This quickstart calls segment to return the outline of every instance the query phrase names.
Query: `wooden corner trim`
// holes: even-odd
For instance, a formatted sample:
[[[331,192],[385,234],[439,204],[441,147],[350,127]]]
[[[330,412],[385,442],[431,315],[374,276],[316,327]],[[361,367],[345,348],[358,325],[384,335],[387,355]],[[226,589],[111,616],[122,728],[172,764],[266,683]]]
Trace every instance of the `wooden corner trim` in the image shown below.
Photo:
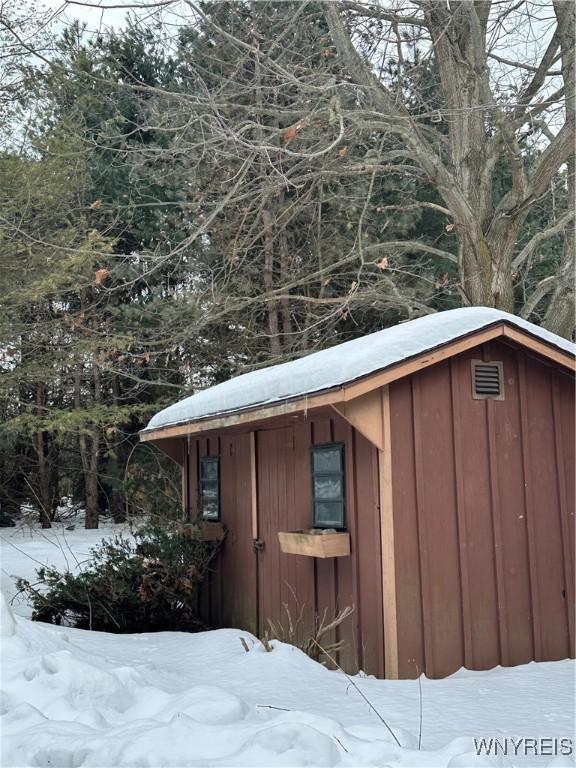
[[[388,386],[384,386],[381,391],[383,438],[383,448],[378,451],[380,520],[382,575],[382,601],[384,633],[385,678],[390,679],[398,679],[399,673],[397,612],[393,507],[390,403]]]

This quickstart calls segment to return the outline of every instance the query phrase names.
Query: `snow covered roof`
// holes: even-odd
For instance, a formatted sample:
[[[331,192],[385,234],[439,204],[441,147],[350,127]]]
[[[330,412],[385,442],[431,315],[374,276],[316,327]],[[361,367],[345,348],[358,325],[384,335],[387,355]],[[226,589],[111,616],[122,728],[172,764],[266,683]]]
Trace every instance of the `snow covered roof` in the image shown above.
[[[335,388],[382,370],[486,328],[504,323],[525,332],[566,353],[574,355],[576,348],[574,344],[559,336],[509,313],[486,307],[467,307],[427,315],[309,355],[293,361],[249,372],[199,392],[162,410],[151,419],[144,432],[270,404]]]

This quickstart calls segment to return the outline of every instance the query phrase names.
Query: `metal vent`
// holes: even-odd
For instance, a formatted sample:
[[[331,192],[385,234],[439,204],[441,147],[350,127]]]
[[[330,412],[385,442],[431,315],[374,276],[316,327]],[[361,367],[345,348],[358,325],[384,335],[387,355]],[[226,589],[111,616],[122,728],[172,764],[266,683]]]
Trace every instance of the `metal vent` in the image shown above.
[[[489,362],[474,360],[472,363],[472,395],[474,399],[490,399],[503,400],[504,398],[502,363],[493,361]]]

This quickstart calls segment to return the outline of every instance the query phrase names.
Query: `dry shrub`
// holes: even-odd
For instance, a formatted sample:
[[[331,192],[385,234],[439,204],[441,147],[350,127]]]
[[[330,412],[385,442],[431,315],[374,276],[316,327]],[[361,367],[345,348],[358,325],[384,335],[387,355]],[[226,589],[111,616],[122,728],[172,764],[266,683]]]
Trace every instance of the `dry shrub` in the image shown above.
[[[305,606],[298,604],[298,612],[294,620],[287,602],[282,604],[287,618],[283,621],[267,620],[268,628],[261,639],[262,644],[267,651],[272,651],[271,641],[276,640],[293,645],[301,650],[315,661],[320,661],[323,655],[332,655],[342,650],[346,644],[344,640],[324,644],[323,639],[330,632],[342,624],[354,611],[354,607],[347,606],[340,611],[332,618],[328,620],[327,608],[320,614],[315,614],[313,632],[309,631],[304,622],[304,612]]]

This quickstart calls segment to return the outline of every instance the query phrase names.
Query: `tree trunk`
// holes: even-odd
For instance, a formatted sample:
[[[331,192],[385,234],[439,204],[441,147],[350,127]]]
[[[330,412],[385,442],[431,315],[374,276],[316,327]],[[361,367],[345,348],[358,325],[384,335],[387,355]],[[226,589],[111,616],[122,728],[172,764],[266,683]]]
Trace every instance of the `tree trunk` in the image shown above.
[[[113,445],[109,461],[109,471],[112,485],[109,502],[111,515],[115,523],[119,523],[124,522],[126,518],[125,499],[123,489],[123,482],[122,469],[124,462],[120,457],[125,457],[124,442],[120,441],[117,445]],[[120,385],[118,376],[114,374],[111,380],[111,384],[114,406],[120,406]]]
[[[85,512],[85,529],[98,529],[100,510],[98,488],[98,470],[99,442],[100,438],[98,425],[80,426],[79,437],[79,446],[84,478],[86,511]],[[81,407],[81,399],[82,363],[76,368],[75,383],[75,406],[78,411]],[[95,353],[93,363],[94,400],[99,403],[101,394],[99,372],[97,366]]]
[[[262,221],[265,229],[264,236],[264,284],[267,303],[268,327],[270,350],[272,356],[276,357],[280,355],[281,349],[279,330],[279,320],[278,301],[272,297],[274,286],[274,234],[272,228],[272,216],[269,210],[264,208],[262,212]]]
[[[85,529],[98,529],[99,520],[98,469],[99,439],[98,427],[93,427],[90,431],[90,437],[81,433],[80,440],[80,447],[84,472],[86,500],[85,525]]]
[[[284,285],[289,281],[290,263],[290,257],[289,248],[287,240],[286,230],[283,228],[279,238],[280,248],[280,284]],[[284,347],[292,348],[293,344],[292,333],[291,304],[288,296],[284,296],[281,301],[282,319],[282,329],[284,341]]]
[[[514,241],[494,239],[489,243],[478,227],[475,235],[466,233],[461,237],[459,250],[460,270],[463,291],[469,304],[475,306],[483,306],[492,307],[509,312],[514,312],[514,301],[513,282],[511,265],[512,261],[512,250]]]
[[[565,233],[562,258],[556,287],[550,301],[544,323],[545,327],[567,338],[573,338],[575,327],[575,294],[574,279],[576,236],[576,222],[573,218]],[[563,78],[567,94],[565,105],[567,123],[571,128],[573,135],[576,128],[576,102],[575,79],[574,40],[576,32],[576,15],[573,4],[555,0],[554,7],[559,21],[562,17],[565,22],[559,30]],[[576,158],[573,150],[567,162],[568,211],[576,208]]]
[[[51,528],[52,510],[53,502],[51,493],[50,472],[47,456],[46,434],[43,430],[39,430],[36,434],[36,449],[38,468],[38,484],[41,528]],[[38,416],[41,417],[45,404],[45,388],[43,384],[38,384],[36,390],[36,400]]]
[[[38,466],[38,482],[39,494],[40,520],[42,528],[51,528],[52,510],[52,502],[50,484],[50,472],[46,456],[45,433],[39,430],[36,435],[36,447]]]
[[[576,222],[574,219],[565,231],[562,258],[556,287],[550,301],[544,323],[547,329],[569,339],[573,338],[575,327],[575,310],[574,264],[576,243],[575,230]],[[574,210],[576,203],[576,161],[573,156],[568,162],[568,209]]]

